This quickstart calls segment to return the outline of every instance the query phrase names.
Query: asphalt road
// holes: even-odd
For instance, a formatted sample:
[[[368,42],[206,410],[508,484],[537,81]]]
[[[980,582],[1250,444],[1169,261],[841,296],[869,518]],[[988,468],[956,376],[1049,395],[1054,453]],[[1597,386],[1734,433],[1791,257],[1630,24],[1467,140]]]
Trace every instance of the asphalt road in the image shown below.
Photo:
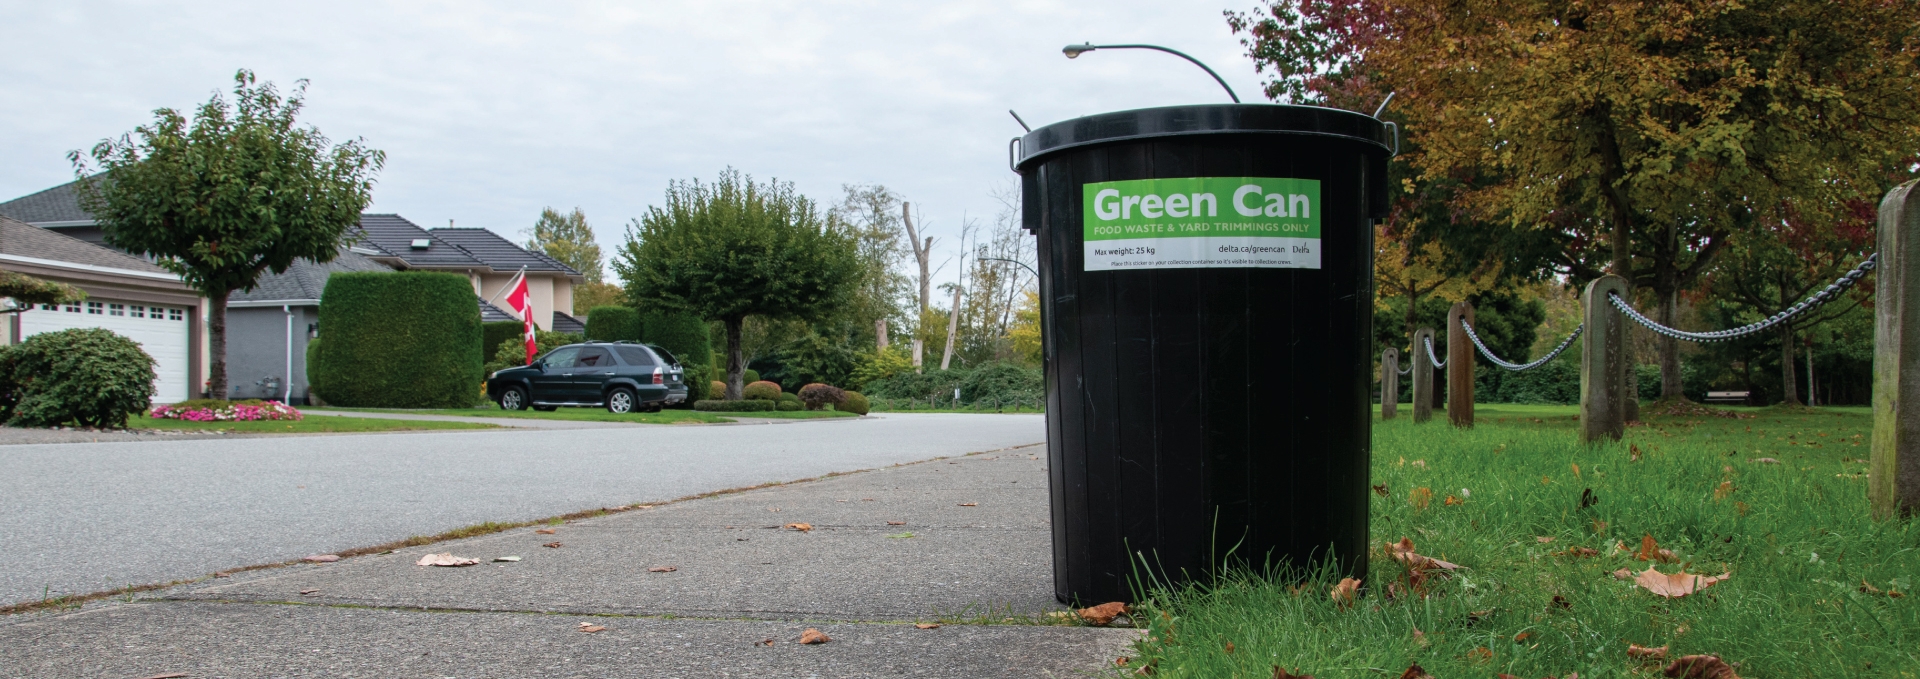
[[[598,507],[665,500],[703,492],[1043,442],[1043,419],[1035,415],[887,414],[875,418],[796,421],[778,424],[557,430],[515,430],[0,446],[0,602],[9,603],[203,576],[214,571],[376,544],[482,522],[527,520]]]

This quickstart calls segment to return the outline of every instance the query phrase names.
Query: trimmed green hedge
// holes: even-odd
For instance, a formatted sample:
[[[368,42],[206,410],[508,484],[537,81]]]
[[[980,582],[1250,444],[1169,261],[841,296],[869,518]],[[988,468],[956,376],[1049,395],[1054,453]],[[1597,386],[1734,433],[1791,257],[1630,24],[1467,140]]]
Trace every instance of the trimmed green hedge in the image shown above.
[[[524,327],[522,321],[497,321],[483,323],[483,337],[482,346],[486,354],[491,354],[493,349],[509,339],[517,339],[523,337]]]
[[[686,376],[708,376],[711,367],[712,346],[709,323],[690,314],[652,311],[641,314],[640,340],[666,349],[682,362]]]
[[[846,400],[835,407],[836,410],[850,412],[864,416],[870,412],[870,401],[859,392],[849,391],[845,393]]]
[[[641,315],[637,310],[622,306],[596,306],[589,311],[584,335],[587,340],[616,341],[639,341],[643,338]]]
[[[323,341],[308,368],[312,389],[331,405],[357,407],[429,408],[466,407],[475,403],[476,386],[483,379],[482,330],[477,301],[469,280],[456,274],[431,272],[344,272],[331,275],[322,294],[319,315]]]
[[[744,399],[737,401],[715,400],[699,400],[694,403],[694,410],[699,411],[730,412],[770,411],[776,410],[776,403],[770,400]]]

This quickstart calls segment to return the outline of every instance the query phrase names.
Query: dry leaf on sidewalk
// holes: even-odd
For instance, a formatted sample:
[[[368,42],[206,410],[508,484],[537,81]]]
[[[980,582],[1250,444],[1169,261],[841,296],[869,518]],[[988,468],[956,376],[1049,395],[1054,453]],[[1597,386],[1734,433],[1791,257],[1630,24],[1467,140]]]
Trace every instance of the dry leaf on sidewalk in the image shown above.
[[[648,568],[648,572],[657,573],[665,573],[678,571],[676,566],[656,566]]]
[[[809,532],[814,528],[810,523],[797,522],[783,525],[785,529],[803,532]]]
[[[968,502],[966,503],[959,503],[958,506],[965,507],[976,507],[978,503],[972,502]]]
[[[340,556],[332,554],[321,554],[319,555],[311,555],[303,558],[302,561],[313,563],[329,563],[339,561]]]
[[[603,626],[585,622],[581,622],[578,627],[578,631],[585,633],[595,633],[606,630],[607,628]]]
[[[1080,618],[1089,624],[1099,626],[1107,625],[1120,615],[1126,615],[1131,611],[1125,602],[1110,602],[1100,605],[1081,609],[1076,612]]]
[[[183,672],[175,672],[152,675],[141,679],[178,679],[188,677],[190,674]]]
[[[535,529],[537,534],[555,534],[557,530],[550,528],[543,528],[539,529]]]
[[[317,593],[321,590],[317,589],[305,589],[298,592],[304,596],[309,596]]]
[[[808,628],[802,634],[799,640],[800,644],[822,644],[831,641],[829,637],[818,630],[814,628]]]
[[[886,521],[887,525],[894,526],[904,525],[907,523],[904,521]]]
[[[1719,576],[1704,576],[1682,572],[1670,574],[1660,573],[1650,565],[1647,570],[1638,574],[1635,578],[1636,584],[1659,596],[1670,598],[1683,597],[1707,588],[1730,577],[1730,573]]]
[[[552,548],[556,549],[564,547],[563,542],[555,541],[553,542],[545,543],[541,546],[548,548]]]
[[[451,553],[441,553],[424,555],[416,562],[417,566],[461,567],[474,565],[479,563],[478,559],[453,556]]]
[[[1664,676],[1679,679],[1739,679],[1732,666],[1716,656],[1708,655],[1691,655],[1682,657],[1663,670]]]
[[[521,560],[521,557],[517,556],[501,556],[493,559],[494,562],[517,562]]]
[[[915,628],[925,630],[930,629],[936,629],[942,626],[937,623],[915,623]]]

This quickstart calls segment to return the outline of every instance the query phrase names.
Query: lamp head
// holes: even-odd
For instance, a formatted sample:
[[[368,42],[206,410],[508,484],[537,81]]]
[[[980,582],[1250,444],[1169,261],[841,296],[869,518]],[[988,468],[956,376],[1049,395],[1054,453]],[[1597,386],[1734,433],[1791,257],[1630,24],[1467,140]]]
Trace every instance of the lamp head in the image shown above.
[[[1094,51],[1097,48],[1089,43],[1078,45],[1069,45],[1063,48],[1063,54],[1070,59],[1076,58],[1086,52]]]

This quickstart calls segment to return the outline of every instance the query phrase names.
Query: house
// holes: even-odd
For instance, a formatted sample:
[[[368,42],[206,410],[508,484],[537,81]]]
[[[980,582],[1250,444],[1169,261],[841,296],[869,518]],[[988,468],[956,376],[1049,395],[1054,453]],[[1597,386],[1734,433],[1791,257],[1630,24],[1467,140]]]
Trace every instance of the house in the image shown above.
[[[73,328],[105,328],[136,341],[155,361],[154,402],[169,403],[185,400],[200,392],[205,379],[206,351],[204,327],[205,300],[176,275],[144,259],[70,235],[0,215],[0,268],[67,284],[85,291],[90,297],[80,302],[41,305],[5,316],[4,343],[13,344],[40,333]]]
[[[231,293],[227,313],[227,370],[230,399],[273,399],[299,405],[308,403],[306,356],[309,341],[318,336],[319,302],[329,276],[335,272],[388,271],[392,268],[368,258],[370,251],[360,248],[342,248],[336,258],[323,264],[299,259],[285,273],[265,273],[251,290]]]
[[[517,273],[525,269],[535,324],[541,330],[580,333],[585,325],[568,313],[573,307],[573,287],[586,281],[582,274],[545,255],[528,250],[488,230],[477,228],[422,228],[395,214],[364,214],[359,224],[357,248],[372,252],[369,258],[398,270],[446,271],[467,276],[482,301],[497,305],[505,298],[506,286]]]

